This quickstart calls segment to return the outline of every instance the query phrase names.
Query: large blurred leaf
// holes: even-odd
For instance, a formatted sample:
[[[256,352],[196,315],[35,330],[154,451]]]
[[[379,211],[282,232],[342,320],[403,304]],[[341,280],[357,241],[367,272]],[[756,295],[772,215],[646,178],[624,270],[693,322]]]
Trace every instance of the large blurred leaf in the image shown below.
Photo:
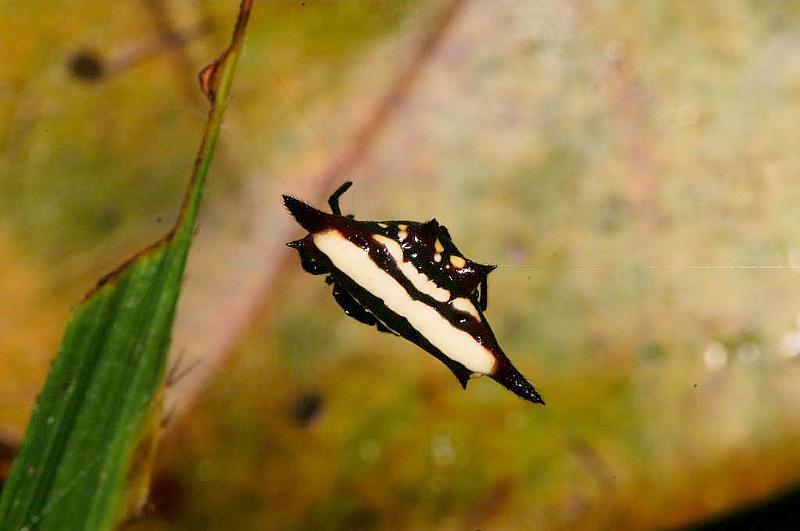
[[[231,43],[221,57],[201,73],[201,86],[212,103],[205,132],[181,212],[174,228],[163,238],[102,279],[97,287],[76,307],[33,414],[23,446],[0,498],[0,529],[108,529],[141,505],[146,493],[146,471],[154,445],[155,428],[160,417],[159,391],[163,382],[173,320],[203,187],[218,137],[235,67],[240,53],[251,2],[244,0]]]

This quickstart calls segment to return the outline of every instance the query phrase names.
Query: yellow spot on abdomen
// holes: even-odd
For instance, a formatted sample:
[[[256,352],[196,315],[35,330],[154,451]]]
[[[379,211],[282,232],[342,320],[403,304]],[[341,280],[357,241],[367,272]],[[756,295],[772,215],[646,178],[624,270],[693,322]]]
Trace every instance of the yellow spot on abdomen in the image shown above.
[[[457,268],[463,268],[466,264],[466,262],[464,258],[460,256],[456,255],[451,255],[450,257],[450,261],[453,266]]]

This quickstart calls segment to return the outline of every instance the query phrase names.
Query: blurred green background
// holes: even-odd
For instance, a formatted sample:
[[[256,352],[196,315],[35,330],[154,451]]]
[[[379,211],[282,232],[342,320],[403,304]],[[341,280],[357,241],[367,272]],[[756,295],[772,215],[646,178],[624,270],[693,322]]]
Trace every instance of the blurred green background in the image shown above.
[[[793,2],[556,0],[443,2],[257,1],[190,263],[172,350],[190,372],[166,392],[170,412],[149,514],[132,529],[600,529],[676,527],[779,491],[800,482],[800,264],[800,149],[800,4]],[[238,5],[234,1],[11,1],[0,3],[0,405],[0,457],[12,456],[73,304],[108,270],[170,227],[189,174],[206,112],[193,76],[223,48]],[[304,274],[284,243],[303,234],[280,207],[280,192],[319,203],[346,177],[356,182],[342,202],[345,211],[367,219],[440,219],[469,257],[501,266],[491,275],[489,319],[505,351],[542,392],[549,405],[533,408],[484,378],[463,392],[442,364],[409,344],[344,317],[322,281]],[[168,32],[191,33],[185,46],[164,46]],[[374,110],[400,87],[387,115]],[[358,151],[342,175],[329,169]]]

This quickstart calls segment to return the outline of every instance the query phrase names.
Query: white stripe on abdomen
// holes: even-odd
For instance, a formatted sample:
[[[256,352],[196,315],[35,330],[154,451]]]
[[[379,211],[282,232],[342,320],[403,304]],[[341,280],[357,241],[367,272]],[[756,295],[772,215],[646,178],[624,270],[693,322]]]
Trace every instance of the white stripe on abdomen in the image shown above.
[[[381,235],[374,235],[373,239],[384,246],[395,261],[400,271],[412,284],[419,291],[441,302],[447,302],[450,298],[450,292],[447,290],[438,286],[423,273],[419,272],[411,262],[405,261],[403,251],[399,243],[391,239]]]
[[[337,229],[313,234],[313,239],[318,249],[330,259],[334,266],[376,297],[380,298],[388,308],[405,319],[434,346],[451,359],[460,363],[473,372],[484,374],[492,374],[495,366],[495,359],[492,353],[479,344],[470,334],[451,325],[448,320],[431,307],[420,301],[413,299],[397,280],[374,263],[366,251],[349,241]]]

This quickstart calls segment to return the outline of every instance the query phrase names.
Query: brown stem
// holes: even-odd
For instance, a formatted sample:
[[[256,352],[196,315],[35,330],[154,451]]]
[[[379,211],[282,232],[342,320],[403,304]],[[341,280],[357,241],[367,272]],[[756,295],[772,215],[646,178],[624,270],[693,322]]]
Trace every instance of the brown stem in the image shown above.
[[[330,164],[314,179],[316,189],[320,191],[314,199],[321,201],[327,194],[326,189],[349,173],[363,161],[390,121],[395,110],[414,84],[423,68],[437,48],[459,12],[466,4],[468,0],[449,0],[441,10],[427,32],[423,35],[409,61],[401,72],[393,81],[365,121],[356,132],[349,144],[343,151],[341,156],[333,158]]]
[[[194,73],[196,69],[191,58],[182,43],[176,46],[173,41],[177,31],[166,8],[164,0],[143,0],[153,19],[163,44],[169,51],[176,73],[176,77],[187,100],[193,102],[198,102],[198,95],[194,81]]]

